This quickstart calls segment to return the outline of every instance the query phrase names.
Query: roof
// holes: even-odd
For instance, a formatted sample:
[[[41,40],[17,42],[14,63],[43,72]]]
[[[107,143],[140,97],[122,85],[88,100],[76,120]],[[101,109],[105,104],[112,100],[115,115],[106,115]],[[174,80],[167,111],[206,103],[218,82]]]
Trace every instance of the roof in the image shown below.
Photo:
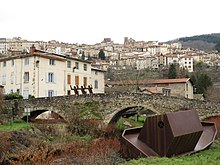
[[[179,58],[192,58],[194,57],[187,55],[185,55],[181,57]]]
[[[166,54],[163,56],[170,57],[177,57],[177,54]]]
[[[89,61],[87,61],[80,59],[67,56],[54,53],[52,53],[40,50],[34,50],[34,52],[33,53],[23,54],[18,55],[14,56],[7,57],[3,58],[0,58],[0,62],[4,61],[8,61],[9,60],[22,58],[36,56],[42,57],[44,58],[57,60],[61,61],[65,61],[67,58],[67,60],[70,59],[78,61],[88,63],[92,63]]]
[[[161,92],[157,90],[157,87],[146,87],[139,90],[142,92],[148,92],[152,94],[163,94]]]
[[[30,57],[37,56],[49,59],[53,59],[62,61],[66,60],[64,58],[57,56],[52,55],[54,54],[46,53],[48,54],[44,53],[35,53],[33,54],[24,54],[13,56],[2,58],[1,57],[0,62],[5,61],[16,59]]]
[[[91,70],[93,70],[101,72],[107,72],[101,69],[92,67]]]
[[[109,81],[108,84],[115,85],[133,85],[137,84],[141,85],[148,84],[168,84],[181,83],[185,83],[192,80],[189,79],[191,78],[179,78],[177,79],[163,79],[147,80],[133,80],[121,81],[113,82]]]

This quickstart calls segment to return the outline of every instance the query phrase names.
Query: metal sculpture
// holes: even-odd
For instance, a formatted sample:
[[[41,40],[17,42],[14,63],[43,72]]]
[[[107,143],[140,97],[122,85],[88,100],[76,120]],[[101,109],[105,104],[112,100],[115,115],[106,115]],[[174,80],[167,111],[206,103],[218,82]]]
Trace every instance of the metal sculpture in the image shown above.
[[[195,110],[188,110],[182,111],[169,113],[162,115],[158,115],[147,118],[143,127],[137,128],[127,129],[123,131],[122,137],[122,141],[123,151],[125,155],[131,158],[136,158],[142,156],[147,156],[145,157],[154,156],[158,156],[162,157],[164,156],[171,157],[176,155],[193,153],[209,148],[213,142],[215,138],[217,132],[216,128],[215,123],[204,122],[200,122],[198,114]]]

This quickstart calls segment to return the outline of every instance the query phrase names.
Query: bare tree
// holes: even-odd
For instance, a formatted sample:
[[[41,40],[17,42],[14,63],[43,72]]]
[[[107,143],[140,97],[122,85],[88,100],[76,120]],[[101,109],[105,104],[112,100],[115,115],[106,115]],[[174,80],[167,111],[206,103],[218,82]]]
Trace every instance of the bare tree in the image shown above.
[[[3,88],[0,87],[0,109],[2,109],[3,105]]]
[[[220,88],[213,86],[211,87],[209,87],[205,95],[206,99],[210,101],[215,101],[219,102],[220,98]]]
[[[2,114],[3,108],[3,88],[0,87],[0,115],[1,113]],[[2,122],[0,117],[0,119],[0,125]],[[1,116],[2,116],[2,115],[1,115]]]

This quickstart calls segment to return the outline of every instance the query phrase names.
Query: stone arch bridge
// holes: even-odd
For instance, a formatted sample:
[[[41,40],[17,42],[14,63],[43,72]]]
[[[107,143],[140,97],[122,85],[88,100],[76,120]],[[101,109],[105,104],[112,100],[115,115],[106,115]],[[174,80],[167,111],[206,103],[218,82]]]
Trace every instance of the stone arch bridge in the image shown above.
[[[61,116],[68,121],[68,120],[73,114],[73,108],[76,112],[86,106],[89,108],[88,105],[93,104],[93,110],[100,113],[104,123],[108,123],[114,115],[123,111],[126,111],[132,108],[139,108],[151,111],[157,114],[162,114],[168,112],[170,112],[187,109],[192,109],[197,110],[201,120],[207,118],[220,115],[220,103],[186,99],[185,98],[169,97],[164,96],[160,95],[153,95],[134,93],[113,93],[111,94],[97,94],[82,96],[84,95],[76,96],[60,96],[48,98],[39,98],[23,100],[14,100],[6,101],[6,107],[8,110],[15,109],[19,112],[17,114],[22,118],[24,115],[23,114],[24,108],[29,108],[32,112],[36,111],[39,115],[39,110],[49,110],[57,113]],[[13,107],[16,105],[18,107]]]

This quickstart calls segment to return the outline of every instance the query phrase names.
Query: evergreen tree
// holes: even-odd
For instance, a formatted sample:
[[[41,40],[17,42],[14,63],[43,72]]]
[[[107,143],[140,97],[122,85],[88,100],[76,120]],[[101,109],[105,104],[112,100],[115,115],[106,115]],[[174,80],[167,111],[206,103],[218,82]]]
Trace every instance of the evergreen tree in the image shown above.
[[[105,54],[102,48],[99,52],[98,56],[101,60],[105,60]]]
[[[177,73],[175,64],[171,64],[169,67],[168,73],[168,77],[169,79],[173,79],[177,78]]]
[[[196,88],[195,93],[200,94],[202,94],[206,92],[209,86],[212,86],[212,82],[210,77],[205,73],[198,73],[193,75],[192,74],[191,79],[195,87]]]

